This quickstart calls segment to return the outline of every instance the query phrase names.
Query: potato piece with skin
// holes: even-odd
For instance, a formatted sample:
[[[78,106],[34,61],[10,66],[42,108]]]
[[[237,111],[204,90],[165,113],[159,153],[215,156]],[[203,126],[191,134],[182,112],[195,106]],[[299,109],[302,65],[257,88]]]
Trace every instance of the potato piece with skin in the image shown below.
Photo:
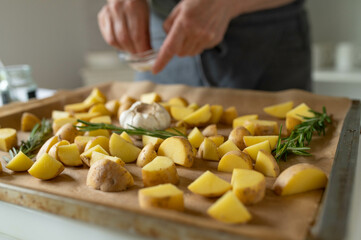
[[[112,122],[111,117],[107,115],[104,115],[100,116],[90,119],[90,122],[93,123],[100,123],[111,124]]]
[[[208,137],[212,136],[216,136],[217,134],[217,128],[216,124],[213,124],[209,125],[205,128],[204,128],[202,132],[203,136]]]
[[[117,134],[113,133],[110,139],[109,144],[109,150],[112,156],[114,156],[118,157],[124,161],[126,163],[135,162],[138,156],[141,151],[138,147],[128,142],[121,137]]]
[[[210,109],[211,111],[211,117],[209,121],[210,124],[217,124],[220,120],[223,113],[223,106],[219,105],[211,105]]]
[[[309,107],[308,107],[304,102],[293,109],[286,113],[286,125],[287,133],[290,134],[295,127],[296,126],[304,121],[303,117],[314,117],[314,113],[310,112],[311,108]]]
[[[270,177],[276,177],[279,175],[280,171],[277,161],[275,159],[272,154],[263,150],[260,150],[258,153],[254,168],[255,168],[255,170],[260,172],[264,174],[265,176]]]
[[[179,190],[175,185],[169,184],[161,184],[156,186],[140,189],[138,193],[139,204],[141,208],[161,208],[182,211],[184,210],[184,206],[183,191]]]
[[[225,110],[224,111],[220,119],[220,122],[227,125],[232,125],[234,119],[237,118],[238,114],[238,113],[235,107],[233,105]]]
[[[239,127],[240,126],[244,126],[244,123],[248,120],[256,120],[258,119],[258,115],[256,114],[252,114],[248,115],[243,115],[234,119],[232,124],[233,128]]]
[[[59,160],[58,153],[58,147],[60,146],[67,145],[71,144],[69,142],[65,140],[62,140],[58,142],[51,147],[48,153],[50,156],[57,160]]]
[[[131,175],[124,167],[117,163],[108,159],[102,159],[95,162],[90,168],[88,172],[86,183],[87,186],[94,189],[99,190],[106,192],[117,192],[126,190],[130,186],[132,185],[133,179]]]
[[[310,164],[306,163],[299,163],[288,168],[281,173],[276,180],[273,186],[273,189],[276,194],[283,196],[288,195],[305,192],[313,190],[325,188],[327,184],[328,180],[327,175],[319,168]]]
[[[206,104],[189,115],[182,120],[187,124],[191,126],[199,126],[203,125],[207,123],[211,117],[210,105],[208,104]]]
[[[270,144],[271,150],[275,149],[276,148],[279,136],[274,136],[270,135],[272,136],[244,136],[243,139],[246,147],[248,147],[264,141],[268,140]]]
[[[223,172],[232,172],[236,168],[249,169],[253,169],[253,164],[252,160],[249,155],[243,152],[237,151],[230,151],[223,156],[219,162],[217,170]]]
[[[68,123],[70,123],[74,125],[77,123],[77,119],[72,117],[67,117],[69,118],[63,118],[55,119],[52,124],[53,133],[55,134],[62,126]]]
[[[79,102],[81,103],[78,103],[68,104],[64,106],[64,110],[72,114],[84,112],[87,112],[93,104],[89,103]]]
[[[108,152],[107,152],[99,145],[97,145],[93,147],[85,152],[83,152],[80,156],[81,159],[86,166],[90,167],[90,161],[92,154],[94,151],[107,155],[109,155]]]
[[[21,121],[21,131],[28,132],[26,131],[31,131],[36,124],[40,123],[40,119],[35,115],[31,113],[27,112],[25,112],[22,114]]]
[[[18,154],[7,163],[6,168],[16,172],[27,171],[32,166],[34,162],[27,156],[22,152],[20,151],[19,150]]]
[[[45,153],[48,153],[52,146],[60,141],[59,137],[58,136],[54,136],[50,138],[42,145],[42,146],[39,151],[36,157],[36,161],[37,160]]]
[[[53,110],[52,113],[52,118],[53,120],[61,118],[66,118],[71,117],[71,114],[70,113],[65,111]]]
[[[85,152],[97,145],[100,145],[105,151],[109,153],[109,138],[103,136],[100,136],[93,138],[89,140],[85,146],[84,151]]]
[[[170,132],[175,134],[179,134],[179,132],[183,134],[184,135],[186,135],[187,130],[185,126],[177,126],[172,128],[168,128],[164,131]]]
[[[249,154],[253,161],[256,161],[258,153],[260,150],[264,150],[266,152],[271,153],[271,151],[270,144],[268,140],[265,141],[251,146],[250,146],[244,149],[243,151]]]
[[[111,113],[111,116],[117,116],[117,114],[120,104],[118,100],[112,100],[108,101],[105,105],[106,109]]]
[[[17,132],[15,129],[9,128],[1,128],[0,131],[0,150],[3,151],[9,151],[9,150],[17,145]]]
[[[89,164],[90,166],[96,162],[102,159],[108,159],[117,163],[121,165],[121,166],[125,166],[125,164],[121,159],[117,157],[111,156],[95,151],[93,151],[91,155],[91,160],[90,158]]]
[[[188,102],[185,98],[181,97],[173,97],[175,98],[171,98],[168,102],[171,106],[181,106],[186,107],[188,106]]]
[[[193,193],[201,195],[205,197],[217,197],[222,195],[226,192],[231,189],[231,184],[219,177],[213,173],[207,170],[206,172],[205,172],[195,180],[188,186],[188,189]]]
[[[73,143],[75,138],[78,134],[78,130],[76,129],[72,123],[68,123],[64,125],[56,132],[55,136],[58,136],[60,140],[65,140],[71,143]]]
[[[192,103],[188,105],[187,108],[190,108],[194,110],[194,111],[198,109],[199,109],[199,105],[196,103]]]
[[[121,133],[120,136],[121,137],[128,142],[132,144],[134,144],[131,138],[128,133],[124,131],[124,132]]]
[[[58,151],[57,155],[59,160],[65,165],[70,166],[79,166],[83,165],[83,163],[80,157],[80,154],[76,144],[72,143],[74,144],[64,145],[58,146]]]
[[[266,107],[263,108],[264,112],[271,116],[283,119],[286,117],[287,112],[289,112],[293,107],[293,101],[290,101],[282,103],[274,105],[273,105]]]
[[[194,162],[194,155],[192,146],[189,141],[185,138],[184,137],[174,136],[175,137],[170,137],[163,141],[159,147],[158,151],[158,155],[162,156],[166,156],[170,158],[177,164],[186,167],[192,167],[192,166]]]
[[[60,174],[64,169],[64,168],[63,164],[59,161],[55,159],[45,152],[32,166],[28,171],[30,175],[43,180],[49,180],[54,178]]]
[[[149,163],[150,162],[155,158],[157,157],[157,153],[156,152],[153,144],[151,143],[150,143],[143,147],[143,148],[138,156],[136,164],[137,166],[142,167]]]
[[[106,97],[98,88],[94,88],[89,95],[83,102],[86,104],[90,104],[93,105],[99,103],[105,103],[107,99],[106,98]]]
[[[102,115],[101,114],[100,112],[94,112],[88,113],[90,112],[86,112],[84,113],[78,113],[74,114],[74,118],[79,119],[85,121],[89,121],[94,118]]]
[[[96,137],[90,136],[76,136],[74,140],[74,142],[77,146],[80,153],[83,153],[86,145],[89,141],[95,138]]]
[[[219,221],[232,224],[237,223],[245,223],[249,221],[252,217],[244,205],[239,200],[232,191],[229,191],[225,194],[219,199],[209,208],[208,207],[207,213],[212,217]]]
[[[229,140],[227,140],[227,141],[223,143],[223,144],[218,147],[218,152],[220,157],[223,157],[227,152],[234,151],[240,151],[240,149],[235,145],[233,141]]]
[[[192,146],[196,148],[200,148],[199,147],[203,141],[204,140],[204,136],[203,135],[197,127],[194,127],[190,133],[188,135],[188,139]]]
[[[200,158],[207,159],[205,160],[219,161],[219,155],[216,144],[211,140],[207,138],[205,138],[198,150],[197,157]]]
[[[107,115],[110,116],[111,114],[107,109],[103,103],[98,103],[94,105],[89,109],[89,111],[87,112],[91,113],[95,113],[99,114],[99,116],[103,115]]]
[[[237,168],[233,170],[231,183],[233,188],[234,193],[241,202],[245,204],[254,204],[260,202],[264,198],[266,189],[266,183],[264,175],[254,170],[242,169]]]
[[[254,134],[252,134],[258,136],[271,135],[278,135],[278,124],[276,121],[260,120],[248,120],[244,123],[247,124],[253,125],[254,130]]]
[[[212,136],[208,137],[209,139],[213,141],[216,145],[218,147],[224,143],[224,136],[220,135],[215,135],[217,136]]]
[[[171,106],[170,109],[171,116],[176,120],[180,121],[184,119],[188,116],[194,112],[195,111],[191,108],[180,106]]]
[[[150,143],[154,145],[154,149],[156,150],[158,149],[160,145],[164,140],[160,138],[148,136],[146,135],[142,135],[142,140],[143,146],[145,146]]]
[[[157,156],[157,157],[147,164],[142,168],[142,177],[143,183],[145,187],[168,183],[177,184],[179,183],[179,177],[174,163],[173,160],[168,157],[161,156]]]
[[[91,137],[103,136],[109,138],[110,136],[109,130],[103,129],[97,129],[99,130],[88,131],[84,133],[84,136],[93,136]]]
[[[161,97],[158,93],[154,92],[149,92],[151,93],[146,93],[141,95],[140,97],[140,101],[146,103],[150,104],[156,102],[162,102],[162,98]]]
[[[235,143],[237,147],[241,150],[242,150],[246,147],[243,139],[245,135],[246,136],[250,136],[251,134],[247,129],[242,126],[241,126],[234,128],[231,132],[228,139]]]

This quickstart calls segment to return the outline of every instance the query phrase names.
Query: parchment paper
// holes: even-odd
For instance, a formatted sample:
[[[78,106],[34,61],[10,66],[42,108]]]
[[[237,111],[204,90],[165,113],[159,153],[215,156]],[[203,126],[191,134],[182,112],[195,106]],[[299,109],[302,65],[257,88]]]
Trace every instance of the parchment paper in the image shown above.
[[[76,168],[67,167],[61,175],[51,181],[42,181],[33,177],[26,173],[14,173],[4,168],[5,162],[1,159],[4,171],[0,176],[0,182],[42,191],[48,193],[127,210],[162,218],[186,224],[219,230],[258,239],[305,239],[316,215],[323,192],[320,190],[284,197],[277,196],[270,190],[275,178],[267,178],[267,189],[266,196],[262,202],[247,207],[253,218],[249,223],[232,225],[224,224],[210,218],[206,213],[207,208],[218,199],[205,198],[191,193],[187,188],[189,184],[206,170],[210,170],[229,182],[232,174],[217,172],[217,163],[198,159],[192,168],[177,167],[180,178],[179,188],[184,191],[185,203],[185,213],[163,210],[152,211],[140,209],[137,197],[137,192],[143,185],[141,179],[141,169],[133,164],[127,164],[127,168],[135,178],[135,186],[126,191],[117,193],[107,193],[90,189],[85,184],[88,169],[84,167]],[[330,172],[344,118],[351,105],[351,100],[346,98],[339,98],[316,95],[301,90],[290,90],[278,92],[269,92],[192,87],[181,85],[157,85],[149,82],[131,83],[116,82],[101,85],[100,89],[107,95],[108,99],[120,98],[124,93],[137,98],[143,93],[154,91],[158,93],[166,100],[176,96],[185,97],[190,103],[195,102],[199,104],[221,104],[226,108],[230,106],[235,106],[239,115],[252,114],[259,114],[260,119],[276,120],[263,112],[263,107],[287,101],[293,100],[295,106],[304,102],[313,109],[321,112],[322,106],[326,106],[328,113],[332,113],[333,125],[328,128],[326,137],[314,137],[311,146],[313,156],[309,157],[290,156],[287,162],[280,162],[281,171],[295,163],[306,162],[316,165],[329,174]],[[32,101],[26,104],[18,104],[0,109],[0,126],[5,127],[12,127],[19,128],[21,114],[25,111],[30,111],[41,117],[50,117],[53,109],[61,110],[64,104],[81,101],[87,96],[92,88],[85,88],[73,91],[65,91],[53,97],[43,100]],[[231,128],[222,130],[223,134],[227,135]],[[27,134],[19,133],[20,138],[25,138]],[[277,121],[284,124],[284,120]],[[0,155],[7,154],[0,151]]]

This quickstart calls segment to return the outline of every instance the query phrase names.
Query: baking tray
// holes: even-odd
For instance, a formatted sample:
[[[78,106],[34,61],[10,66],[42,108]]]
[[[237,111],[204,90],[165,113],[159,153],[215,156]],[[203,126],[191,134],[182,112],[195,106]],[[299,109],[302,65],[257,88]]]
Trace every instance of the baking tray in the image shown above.
[[[215,229],[210,229],[204,226],[180,221],[167,219],[167,211],[159,211],[160,216],[156,217],[148,211],[132,211],[101,205],[40,191],[0,182],[0,199],[7,202],[68,217],[87,222],[119,230],[156,238],[169,239],[249,239],[251,238]],[[353,101],[345,118],[338,143],[328,187],[325,192],[314,224],[306,238],[311,239],[342,239],[345,235],[352,190],[360,130],[360,101]],[[74,91],[67,91],[47,99],[31,101],[22,105],[10,105],[0,109],[0,125],[17,128],[20,123],[15,121],[5,121],[7,115],[20,119],[22,112],[29,111],[42,116],[50,116],[52,109],[60,109],[65,103],[81,101],[88,94],[91,88],[86,88]],[[111,92],[112,84],[108,83],[98,86],[102,89],[107,89]]]

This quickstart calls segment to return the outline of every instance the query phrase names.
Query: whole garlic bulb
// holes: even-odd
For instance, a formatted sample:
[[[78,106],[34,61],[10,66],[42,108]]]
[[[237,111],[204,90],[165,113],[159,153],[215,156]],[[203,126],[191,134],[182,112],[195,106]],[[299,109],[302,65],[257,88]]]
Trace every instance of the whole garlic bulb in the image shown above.
[[[171,122],[171,118],[169,114],[165,108],[159,104],[155,103],[148,104],[143,102],[137,101],[127,110],[121,113],[119,120],[120,124],[122,128],[130,128],[129,125],[136,127],[140,127],[149,130],[163,130],[169,127]]]

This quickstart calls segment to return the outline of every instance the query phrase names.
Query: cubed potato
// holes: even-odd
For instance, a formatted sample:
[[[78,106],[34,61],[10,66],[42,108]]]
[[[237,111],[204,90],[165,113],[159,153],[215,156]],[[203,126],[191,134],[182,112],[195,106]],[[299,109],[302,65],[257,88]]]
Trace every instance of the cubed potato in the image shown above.
[[[245,152],[248,154],[249,154],[253,161],[257,161],[256,160],[259,150],[263,150],[269,153],[271,153],[271,151],[270,144],[268,140],[261,142],[248,147],[243,150]]]
[[[179,182],[179,177],[174,163],[173,160],[168,157],[161,156],[157,156],[157,157],[147,164],[142,168],[142,177],[143,183],[145,187],[158,185],[159,184],[171,183],[172,184],[178,184]]]
[[[57,156],[58,154],[58,158],[64,165],[71,166],[80,166],[84,164],[80,158],[80,154],[77,145],[73,143],[74,144],[64,145],[58,146],[58,151]]]
[[[219,156],[218,150],[216,144],[211,140],[207,138],[204,138],[204,140],[200,146],[198,150],[197,156],[198,158],[202,158],[208,160],[219,161],[220,157]]]
[[[296,126],[304,121],[303,117],[314,117],[314,113],[310,112],[311,108],[309,107],[304,103],[303,103],[286,113],[286,127],[288,134],[290,134]]]
[[[233,106],[232,106],[223,111],[223,112],[220,119],[220,123],[222,123],[228,125],[232,125],[234,119],[238,117],[238,113],[235,107]]]
[[[198,109],[199,109],[199,105],[196,103],[191,103],[186,107],[191,109],[195,110],[194,111]]]
[[[172,106],[171,105],[170,110],[171,115],[174,119],[179,121],[184,119],[188,116],[194,112],[195,111],[191,108],[180,106]]]
[[[243,204],[239,200],[232,191],[229,191],[225,194],[219,199],[209,208],[208,207],[207,213],[212,217],[219,221],[226,223],[234,224],[237,223],[246,223],[252,218],[251,215]]]
[[[139,204],[141,208],[161,208],[182,211],[184,210],[184,206],[183,191],[179,190],[176,186],[168,183],[166,184],[161,184],[156,186],[140,189],[138,193]]]
[[[216,145],[218,147],[224,143],[224,136],[220,135],[215,135],[217,136],[212,136],[208,137],[209,139],[213,141]]]
[[[220,120],[223,113],[223,106],[219,105],[211,105],[210,109],[211,111],[211,117],[209,121],[210,124],[215,124],[219,123]]]
[[[237,151],[231,151],[227,153],[221,158],[221,159],[218,165],[218,171],[227,172],[233,172],[234,168],[251,169],[253,168],[253,164],[252,160],[249,155],[243,152]]]
[[[264,112],[271,116],[283,119],[286,117],[287,112],[289,112],[293,107],[293,101],[289,101],[287,102],[282,103],[274,105],[273,105],[263,108]]]
[[[299,163],[288,168],[281,173],[276,180],[273,186],[273,189],[276,194],[283,196],[288,195],[305,192],[313,190],[325,188],[327,184],[328,179],[326,174],[319,168],[310,164],[306,163]]]
[[[85,104],[89,104],[93,105],[99,103],[105,103],[107,99],[105,95],[97,88],[94,88],[87,98],[83,101]]]
[[[124,161],[126,163],[135,162],[138,156],[141,151],[138,147],[128,142],[121,137],[117,134],[113,133],[110,139],[109,144],[109,149],[112,156],[114,156],[118,157]]]
[[[78,103],[68,104],[64,106],[64,110],[72,114],[84,112],[87,112],[93,104],[89,103],[80,102]]]
[[[258,119],[258,115],[256,114],[253,114],[249,115],[243,115],[234,119],[232,124],[233,128],[239,127],[240,126],[244,126],[245,121],[250,120],[256,120]]]
[[[40,119],[35,115],[31,113],[27,112],[25,112],[22,114],[21,121],[21,131],[28,132],[26,131],[31,131],[36,124],[40,123]]]
[[[52,113],[52,118],[53,120],[61,118],[66,118],[71,117],[71,114],[70,113],[65,111],[53,110]]]
[[[247,204],[254,204],[260,202],[264,198],[266,189],[266,183],[264,175],[256,171],[252,170],[236,168],[232,174],[232,178],[231,183],[233,188],[233,192],[242,203]]]
[[[103,149],[100,145],[97,145],[84,152],[80,155],[80,157],[83,162],[86,166],[90,167],[90,161],[92,154],[94,151],[107,155],[109,155],[107,151]]]
[[[0,150],[3,151],[9,151],[9,150],[17,145],[17,132],[15,129],[9,128],[0,128]]]
[[[195,180],[188,186],[188,189],[193,193],[201,195],[205,197],[217,197],[222,195],[226,192],[231,189],[231,184],[219,177],[213,173],[207,170],[206,172],[205,172]]]
[[[98,103],[94,105],[89,109],[89,111],[87,112],[92,113],[97,113],[100,115],[98,116],[106,115],[110,116],[111,114],[107,109],[103,103]]]
[[[23,153],[24,152],[19,151],[16,156],[9,161],[6,166],[6,168],[16,172],[27,171],[32,166],[34,162],[27,156]]]
[[[117,163],[108,159],[102,159],[95,162],[90,168],[88,172],[86,183],[87,186],[94,189],[99,190],[106,192],[117,192],[126,190],[128,187],[132,186],[134,181],[132,175],[124,167]]]
[[[89,164],[90,166],[96,162],[102,159],[108,159],[117,163],[123,166],[125,166],[125,163],[119,158],[114,156],[110,156],[96,151],[93,151],[91,155],[91,160],[90,158]]]
[[[42,145],[42,146],[38,152],[36,158],[37,161],[44,153],[48,153],[52,146],[60,141],[59,137],[58,136],[54,136],[50,138]]]
[[[59,118],[54,120],[52,124],[53,133],[55,134],[62,126],[68,123],[70,123],[74,125],[77,123],[77,119],[72,117],[67,117],[69,118]]]
[[[150,162],[155,158],[157,157],[157,153],[156,152],[153,144],[152,143],[148,143],[150,144],[145,145],[138,156],[136,164],[137,166],[142,167],[149,163]]]
[[[255,170],[260,172],[264,174],[265,176],[270,177],[276,177],[279,175],[280,171],[279,167],[276,160],[275,159],[272,154],[263,150],[260,150],[258,153],[257,158],[255,164]]]
[[[279,133],[278,124],[276,121],[260,120],[247,120],[246,123],[254,125],[254,133],[253,135],[261,136],[266,135],[278,135]]]
[[[76,113],[74,114],[74,118],[85,121],[89,121],[94,118],[103,115],[99,112],[86,112],[84,113]]]
[[[75,136],[74,142],[77,146],[80,153],[83,153],[86,145],[89,141],[95,138],[96,137],[90,136],[77,136],[76,138]]]
[[[208,137],[212,136],[216,136],[217,134],[218,133],[216,124],[211,124],[204,128],[202,132],[203,136]]]
[[[121,137],[128,142],[132,144],[134,144],[130,136],[127,132],[123,131],[120,135],[120,137]]]
[[[243,139],[246,147],[248,147],[264,141],[268,140],[270,144],[271,150],[275,149],[276,148],[279,137],[280,136],[276,136],[272,135],[274,136],[244,136]]]
[[[236,146],[234,142],[230,140],[227,140],[227,141],[223,143],[223,144],[218,147],[218,152],[220,157],[223,157],[227,152],[234,151],[240,151],[240,149]]]
[[[208,104],[206,104],[189,115],[182,120],[187,124],[191,126],[199,126],[203,125],[207,123],[211,117],[210,105]]]
[[[58,156],[58,152],[59,146],[67,145],[71,144],[69,142],[65,140],[62,140],[58,142],[53,145],[50,149],[48,153],[50,156],[57,160],[60,160]]]
[[[243,139],[245,135],[246,136],[250,136],[251,134],[245,127],[241,126],[235,128],[230,132],[229,137],[228,139],[235,143],[237,147],[241,150],[242,150],[246,147]]]
[[[55,136],[58,136],[60,140],[65,140],[71,143],[73,143],[75,138],[78,134],[79,133],[78,131],[72,123],[66,123],[56,132]]]
[[[163,141],[159,147],[158,151],[158,155],[162,156],[166,156],[172,159],[175,163],[185,167],[192,167],[194,160],[194,156],[195,158],[193,151],[192,146],[189,141],[185,138],[183,137],[176,136],[174,137],[170,137]]]
[[[181,106],[186,107],[188,106],[188,102],[185,98],[181,97],[173,97],[175,98],[171,98],[168,102],[171,106]]]
[[[255,135],[255,125],[254,123],[247,120],[243,123],[243,127],[244,127],[252,134],[250,135]]]
[[[191,144],[194,148],[199,148],[204,139],[204,137],[200,130],[196,127],[194,127],[190,133],[188,135],[188,139]]]
[[[105,103],[106,110],[107,109],[111,114],[111,116],[117,116],[117,114],[120,104],[118,100],[111,100]]]
[[[94,136],[92,137],[103,136],[108,138],[110,137],[110,133],[109,130],[103,129],[97,129],[99,130],[88,131],[84,133],[84,136]]]
[[[154,92],[149,92],[151,93],[146,93],[141,95],[140,97],[140,101],[146,103],[150,104],[156,102],[162,102],[162,98],[158,93]]]
[[[100,123],[111,124],[112,122],[111,117],[107,115],[103,115],[90,119],[91,124],[92,123]]]
[[[146,135],[142,135],[142,140],[143,146],[145,146],[150,143],[152,143],[154,145],[154,149],[157,150],[158,150],[158,149],[160,145],[160,144],[165,140],[160,138],[148,136]]]
[[[99,137],[95,137],[89,140],[85,146],[84,151],[87,151],[97,145],[100,145],[105,151],[109,153],[109,138],[102,136],[97,136]]]
[[[45,152],[41,157],[39,157],[29,170],[28,169],[29,174],[39,179],[45,180],[49,180],[54,178],[60,174],[64,169],[64,168],[63,164],[59,161],[55,159]]]

